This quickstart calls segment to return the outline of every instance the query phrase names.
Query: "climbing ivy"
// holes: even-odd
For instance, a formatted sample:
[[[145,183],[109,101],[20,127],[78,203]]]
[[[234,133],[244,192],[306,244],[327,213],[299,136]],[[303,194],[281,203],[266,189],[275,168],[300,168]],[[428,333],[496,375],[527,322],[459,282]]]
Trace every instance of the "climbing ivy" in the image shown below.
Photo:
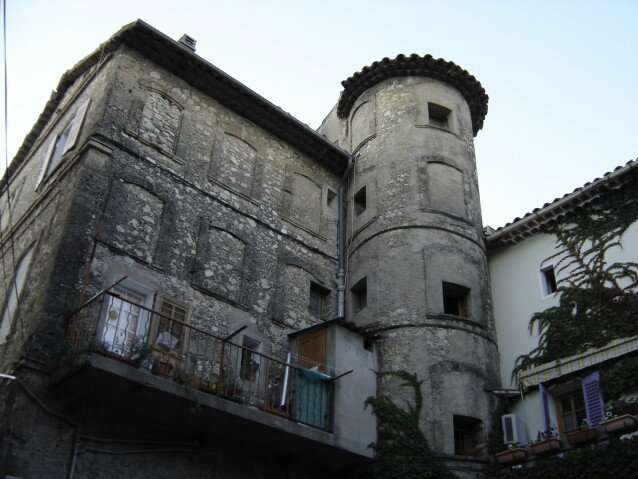
[[[600,372],[600,381],[605,400],[614,400],[619,399],[624,392],[633,391],[638,391],[638,356],[630,356],[614,362],[602,368]]]
[[[530,333],[537,327],[539,335],[539,345],[529,353],[518,358],[513,373],[513,377],[531,367],[576,354],[592,347],[600,347],[612,340],[638,334],[638,262],[606,263],[606,254],[612,248],[621,246],[621,237],[631,224],[638,220],[638,179],[634,179],[620,188],[608,191],[594,202],[579,208],[561,220],[549,224],[543,231],[556,236],[556,253],[546,260],[557,260],[556,271],[564,275],[557,290],[560,294],[559,305],[533,315],[529,324]]]
[[[388,479],[392,478],[403,479],[454,479],[454,476],[431,450],[424,435],[419,427],[419,418],[423,404],[421,389],[422,381],[418,380],[416,374],[410,374],[404,371],[391,371],[378,373],[379,377],[391,376],[403,380],[401,386],[414,388],[414,404],[406,401],[406,409],[399,408],[388,396],[380,394],[366,398],[365,404],[366,408],[369,404],[377,418],[377,442],[370,445],[376,452],[376,458],[372,467],[371,477],[378,479]]]
[[[489,450],[493,454],[500,452],[508,448],[507,447],[504,442],[502,426],[502,416],[511,412],[511,407],[508,401],[503,398],[499,398],[495,409],[492,414],[491,428],[488,435]]]

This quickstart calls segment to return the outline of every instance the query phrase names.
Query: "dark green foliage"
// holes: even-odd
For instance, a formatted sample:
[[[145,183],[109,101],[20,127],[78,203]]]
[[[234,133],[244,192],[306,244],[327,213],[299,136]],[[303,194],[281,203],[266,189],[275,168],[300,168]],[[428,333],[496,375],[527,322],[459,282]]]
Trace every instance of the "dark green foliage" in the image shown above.
[[[557,251],[550,259],[558,260],[557,271],[566,275],[559,283],[560,302],[558,306],[533,314],[529,325],[530,333],[537,326],[540,335],[538,346],[528,354],[519,357],[513,372],[514,377],[523,370],[558,359],[570,356],[594,347],[600,347],[612,340],[638,334],[638,292],[638,263],[632,262],[606,264],[605,255],[611,248],[619,246],[622,235],[632,223],[638,220],[638,180],[634,180],[621,188],[608,192],[594,203],[578,209],[562,220],[547,227],[545,231],[557,237]]]
[[[376,452],[376,459],[372,468],[371,477],[379,479],[388,479],[392,478],[403,479],[455,479],[453,475],[430,449],[426,439],[419,427],[419,418],[423,403],[421,388],[422,381],[417,380],[417,376],[403,371],[377,373],[380,377],[392,376],[404,381],[402,386],[413,388],[415,397],[414,405],[406,401],[407,410],[402,409],[395,405],[388,396],[382,395],[367,398],[365,405],[370,405],[377,418],[377,442],[370,445]]]
[[[584,479],[588,478],[605,479],[634,479],[638,470],[638,441],[626,441],[613,440],[607,449],[581,449],[566,453],[564,459],[556,458],[546,459],[538,462],[527,470],[496,474],[492,474],[488,477],[507,479],[523,478],[530,479],[546,479],[550,478],[571,479]]]
[[[615,362],[608,366],[604,367],[601,371],[601,384],[603,396],[606,401],[618,399],[623,393],[627,392],[638,391],[638,356],[632,356]]]
[[[490,453],[495,454],[508,448],[503,441],[503,433],[501,419],[502,416],[511,412],[511,408],[509,402],[503,398],[499,398],[497,405],[492,415],[492,425],[488,437],[489,449]]]

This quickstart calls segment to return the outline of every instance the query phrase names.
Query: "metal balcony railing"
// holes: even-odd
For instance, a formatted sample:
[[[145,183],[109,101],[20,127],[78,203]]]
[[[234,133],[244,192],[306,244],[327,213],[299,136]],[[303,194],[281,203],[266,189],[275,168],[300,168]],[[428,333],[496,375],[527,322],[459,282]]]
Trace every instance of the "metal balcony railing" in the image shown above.
[[[332,429],[333,389],[333,377],[325,374],[326,368],[305,369],[287,360],[281,360],[218,336],[201,328],[144,306],[113,292],[103,292],[89,301],[73,314],[70,323],[71,348],[68,357],[75,366],[85,363],[91,353],[97,353],[129,364],[133,367],[181,384],[186,388],[196,390],[253,407],[328,431]]]

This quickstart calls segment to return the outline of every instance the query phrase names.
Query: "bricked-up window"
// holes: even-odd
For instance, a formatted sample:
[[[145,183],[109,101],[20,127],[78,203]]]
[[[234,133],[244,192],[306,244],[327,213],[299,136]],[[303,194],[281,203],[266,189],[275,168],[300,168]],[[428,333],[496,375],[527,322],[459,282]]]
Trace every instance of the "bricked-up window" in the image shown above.
[[[541,278],[541,282],[542,292],[544,296],[557,292],[557,285],[554,267],[555,266],[551,265],[540,269]]]
[[[159,318],[158,323],[156,344],[168,349],[175,350],[180,350],[184,347],[186,328],[180,323],[171,319],[175,319],[184,323],[187,321],[187,310],[184,308],[166,299],[162,299],[160,305],[160,311],[162,315]]]
[[[364,277],[357,282],[351,289],[352,294],[353,308],[355,313],[360,311],[366,308],[368,301],[367,283],[367,279],[368,278]]]
[[[366,210],[367,206],[367,200],[366,187],[364,186],[356,192],[353,198],[353,205],[355,216],[359,216]]]
[[[436,127],[445,129],[449,129],[449,118],[451,110],[443,106],[433,103],[428,103],[429,124]]]
[[[482,422],[478,419],[466,416],[457,415],[453,415],[453,421],[455,448],[455,455],[474,456],[479,455],[480,436],[482,429]]]
[[[160,93],[155,91],[150,91],[146,99],[141,115],[141,119],[139,125],[139,136],[143,139],[157,147],[168,152],[173,153],[176,139],[179,131],[181,120],[181,107]]]
[[[443,313],[462,317],[468,317],[469,309],[469,294],[470,290],[466,287],[451,283],[443,282],[442,284],[443,298]]]

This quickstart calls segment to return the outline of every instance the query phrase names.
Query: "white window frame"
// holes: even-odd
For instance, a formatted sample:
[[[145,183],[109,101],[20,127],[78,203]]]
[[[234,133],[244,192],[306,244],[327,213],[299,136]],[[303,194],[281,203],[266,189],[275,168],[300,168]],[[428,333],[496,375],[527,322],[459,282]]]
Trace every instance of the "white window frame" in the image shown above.
[[[21,294],[29,276],[35,246],[33,244],[21,257],[16,266],[9,290],[7,294],[0,323],[0,347],[4,346],[8,340],[16,313],[19,307],[19,302]]]
[[[45,178],[54,172],[63,162],[64,155],[69,151],[74,148],[80,133],[87,112],[90,105],[90,100],[85,100],[77,109],[73,118],[64,128],[61,133],[54,136],[50,141],[35,188],[37,189]],[[56,145],[60,137],[66,133],[67,137],[61,148],[60,158],[50,171],[48,171],[56,149]]]
[[[543,299],[550,298],[556,296],[556,291],[552,292],[549,292],[547,282],[546,273],[551,270],[553,271],[556,283],[557,285],[558,281],[556,274],[556,269],[554,263],[550,263],[540,267],[538,271],[539,285],[542,300]]]

